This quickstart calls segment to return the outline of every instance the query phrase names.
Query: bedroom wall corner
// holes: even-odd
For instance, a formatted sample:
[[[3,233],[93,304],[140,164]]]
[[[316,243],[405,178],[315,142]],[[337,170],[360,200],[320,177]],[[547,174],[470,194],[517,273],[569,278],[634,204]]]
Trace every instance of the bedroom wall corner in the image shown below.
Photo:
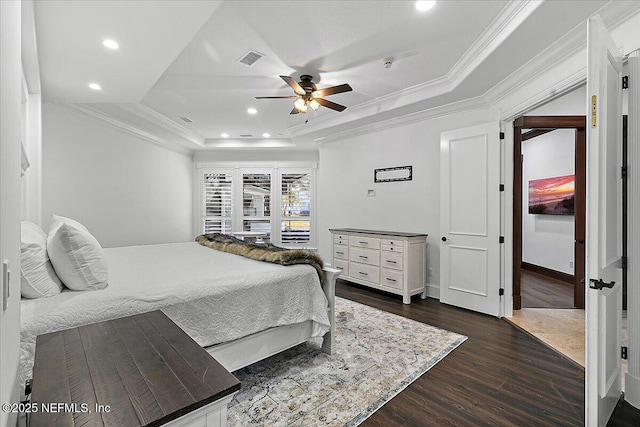
[[[42,109],[43,135],[43,216],[45,231],[52,213],[76,219],[85,225],[104,247],[124,246],[193,241],[193,159],[191,154],[172,151],[96,120],[71,112],[62,106],[44,103]]]
[[[21,173],[21,21],[20,1],[0,1],[0,187],[0,260],[3,272],[0,278],[0,288],[2,292],[0,315],[0,399],[2,403],[18,403],[20,394],[20,387],[18,379],[18,365],[20,350],[20,265]],[[18,414],[7,411],[0,411],[0,426],[16,425]],[[9,270],[11,274],[7,274],[4,270]]]
[[[347,138],[323,143],[319,146],[318,195],[318,238],[320,255],[330,264],[332,257],[330,228],[345,227],[408,232],[427,233],[427,290],[430,297],[438,298],[440,282],[440,186],[440,132],[492,121],[499,121],[496,109],[484,108],[400,125]],[[374,183],[374,169],[406,165],[413,166],[413,177],[412,181]],[[375,190],[375,196],[367,196],[369,190]]]

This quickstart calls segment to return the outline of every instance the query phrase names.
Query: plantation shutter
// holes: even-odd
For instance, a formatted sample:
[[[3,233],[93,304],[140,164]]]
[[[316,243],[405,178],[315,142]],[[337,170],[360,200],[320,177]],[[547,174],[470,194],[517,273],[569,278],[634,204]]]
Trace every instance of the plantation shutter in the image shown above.
[[[233,199],[233,176],[232,171],[215,171],[213,172],[205,172],[203,176],[203,212],[202,216],[203,220],[202,228],[204,233],[222,233],[227,234],[231,233],[232,229]]]
[[[302,245],[309,244],[311,239],[311,219],[312,193],[311,172],[301,172],[297,173],[281,173],[281,243],[288,245]]]

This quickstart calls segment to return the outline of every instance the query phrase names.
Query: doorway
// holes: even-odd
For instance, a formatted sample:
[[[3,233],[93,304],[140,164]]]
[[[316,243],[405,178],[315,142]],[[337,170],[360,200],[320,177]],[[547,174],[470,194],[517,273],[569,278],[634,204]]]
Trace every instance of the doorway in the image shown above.
[[[575,186],[574,211],[573,274],[571,278],[568,274],[559,274],[554,278],[573,281],[573,307],[584,309],[585,231],[586,162],[586,137],[585,130],[586,118],[582,116],[523,116],[514,120],[514,171],[513,194],[513,305],[514,310],[520,310],[522,306],[523,246],[523,156],[522,143],[526,141],[559,129],[574,130],[574,156]],[[544,268],[534,272],[550,275],[554,270]],[[531,265],[525,263],[525,268],[531,269]]]

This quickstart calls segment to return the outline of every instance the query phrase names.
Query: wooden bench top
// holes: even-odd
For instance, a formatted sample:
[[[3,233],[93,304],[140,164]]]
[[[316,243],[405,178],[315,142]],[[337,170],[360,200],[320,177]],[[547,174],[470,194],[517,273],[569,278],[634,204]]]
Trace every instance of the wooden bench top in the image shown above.
[[[162,312],[158,310],[150,312],[37,336],[33,377],[32,400],[39,411],[31,414],[30,423],[31,427],[46,426],[132,426],[161,425],[240,390],[240,382]],[[48,409],[60,412],[42,412]]]

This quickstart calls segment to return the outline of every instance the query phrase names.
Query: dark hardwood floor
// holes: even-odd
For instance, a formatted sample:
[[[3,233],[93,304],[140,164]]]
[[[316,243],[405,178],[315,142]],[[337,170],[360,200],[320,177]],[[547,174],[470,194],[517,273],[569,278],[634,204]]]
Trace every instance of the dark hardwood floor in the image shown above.
[[[402,304],[401,298],[339,281],[336,292],[339,296],[438,327],[466,335],[468,339],[448,356],[423,375],[364,422],[363,426],[479,426],[483,425],[504,426],[582,426],[584,422],[584,368],[564,358],[534,338],[513,326],[507,321],[439,303],[436,299],[414,297],[410,306]]]
[[[366,427],[425,426],[577,426],[584,426],[584,391],[585,371],[580,365],[564,357],[535,338],[505,320],[446,305],[432,298],[422,300],[416,295],[410,305],[404,305],[399,297],[338,280],[336,290],[338,296],[415,320],[465,335],[469,338],[450,354],[410,385],[361,424]],[[621,399],[607,426],[612,427],[640,426],[640,411]]]
[[[574,308],[574,290],[571,284],[534,272],[521,269],[521,288],[522,308]]]

